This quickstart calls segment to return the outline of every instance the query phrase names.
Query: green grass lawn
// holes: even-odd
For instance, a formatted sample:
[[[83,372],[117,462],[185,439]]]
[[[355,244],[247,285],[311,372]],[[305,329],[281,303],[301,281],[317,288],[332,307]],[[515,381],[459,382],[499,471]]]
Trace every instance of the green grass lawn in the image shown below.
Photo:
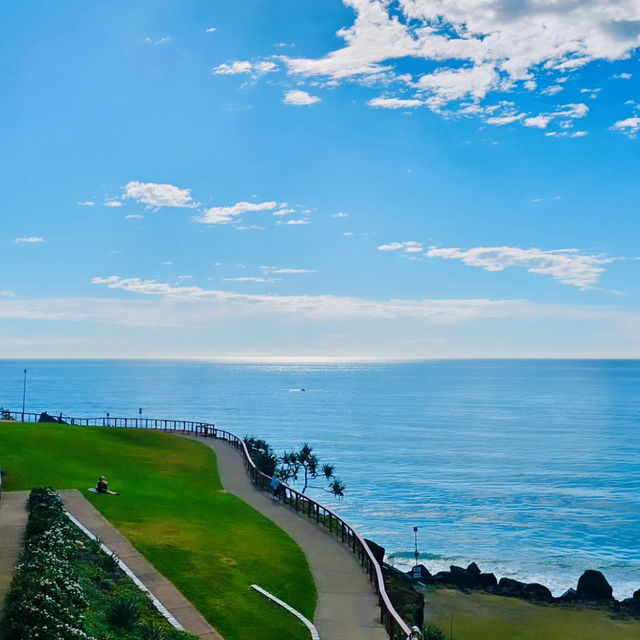
[[[50,485],[58,489],[76,488],[148,558],[156,568],[177,586],[226,640],[257,638],[263,640],[306,639],[309,631],[295,618],[250,589],[249,585],[255,583],[273,593],[313,620],[317,592],[303,552],[285,532],[239,499],[222,491],[213,450],[201,443],[153,431],[40,424],[34,425],[1,422],[0,427],[0,463],[4,472],[4,490],[10,491]],[[122,491],[120,496],[101,496],[86,491],[100,475],[107,475],[110,488]]]
[[[606,611],[586,608],[536,605],[517,599],[481,593],[466,594],[456,590],[436,589],[425,592],[426,601],[425,618],[441,627],[449,640],[451,616],[453,612],[453,639],[458,640],[637,640],[640,636],[640,620],[613,620]]]

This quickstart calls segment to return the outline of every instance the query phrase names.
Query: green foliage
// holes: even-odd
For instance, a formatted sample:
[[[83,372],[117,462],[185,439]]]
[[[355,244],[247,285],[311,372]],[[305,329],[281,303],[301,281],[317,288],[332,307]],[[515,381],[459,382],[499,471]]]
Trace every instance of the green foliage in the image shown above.
[[[106,612],[106,618],[109,623],[124,630],[131,630],[138,624],[140,617],[136,600],[131,597],[119,597],[112,600]]]
[[[309,486],[310,481],[322,477],[327,483],[326,490],[339,497],[344,495],[345,485],[339,478],[335,477],[335,464],[326,463],[321,465],[318,456],[313,452],[313,448],[307,443],[303,443],[299,451],[285,451],[280,459],[281,465],[277,470],[277,475],[286,481],[297,482],[302,475],[303,486],[300,492],[304,494]]]
[[[434,624],[427,624],[424,628],[422,635],[422,640],[447,640],[444,632],[441,628]]]
[[[249,436],[245,436],[244,441],[255,464],[258,470],[270,476],[274,476],[278,462],[278,457],[270,445],[265,440]]]
[[[255,583],[276,594],[313,620],[316,600],[315,586],[304,555],[291,538],[274,524],[233,495],[221,491],[214,453],[203,443],[155,431],[42,424],[3,423],[0,432],[0,459],[6,473],[4,490],[12,491],[50,484],[60,489],[77,488],[165,576],[183,593],[226,640],[243,640],[249,636],[266,640],[307,640],[306,627],[285,611],[261,598],[248,587]],[[96,598],[120,595],[120,589],[112,579],[118,574],[105,572],[96,559],[90,573],[81,577],[85,592]],[[88,628],[96,639],[130,640],[127,632],[109,632],[104,619],[105,601],[102,617],[86,612]],[[105,474],[125,490],[119,497],[92,494],[87,489],[99,474]],[[143,612],[141,622],[146,624],[147,618]]]

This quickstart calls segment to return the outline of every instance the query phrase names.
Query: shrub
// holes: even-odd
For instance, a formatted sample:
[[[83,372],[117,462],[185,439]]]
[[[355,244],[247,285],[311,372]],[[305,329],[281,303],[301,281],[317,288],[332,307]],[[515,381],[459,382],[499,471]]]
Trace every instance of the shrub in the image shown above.
[[[444,632],[441,628],[434,624],[427,624],[423,631],[422,636],[422,640],[447,640]]]
[[[113,625],[126,630],[131,630],[138,624],[140,617],[137,600],[132,597],[118,597],[112,601],[107,610],[106,615],[108,622]]]

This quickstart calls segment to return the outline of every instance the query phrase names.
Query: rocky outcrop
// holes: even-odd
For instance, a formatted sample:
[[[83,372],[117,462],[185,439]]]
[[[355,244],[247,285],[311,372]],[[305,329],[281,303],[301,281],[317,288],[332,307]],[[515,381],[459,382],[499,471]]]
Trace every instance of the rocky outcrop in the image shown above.
[[[577,591],[578,598],[582,600],[597,602],[609,601],[613,601],[612,588],[604,576],[600,571],[592,570],[586,570],[578,580]]]

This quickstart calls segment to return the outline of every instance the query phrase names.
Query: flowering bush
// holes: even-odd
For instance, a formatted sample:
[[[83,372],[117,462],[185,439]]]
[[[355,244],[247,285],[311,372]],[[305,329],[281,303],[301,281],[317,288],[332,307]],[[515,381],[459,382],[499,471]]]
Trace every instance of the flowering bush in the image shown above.
[[[52,489],[36,489],[31,492],[27,505],[29,510],[24,549],[17,566],[17,572],[6,600],[6,640],[90,640],[84,629],[84,613],[86,603],[73,562],[76,547],[72,528],[64,514],[61,500]]]

